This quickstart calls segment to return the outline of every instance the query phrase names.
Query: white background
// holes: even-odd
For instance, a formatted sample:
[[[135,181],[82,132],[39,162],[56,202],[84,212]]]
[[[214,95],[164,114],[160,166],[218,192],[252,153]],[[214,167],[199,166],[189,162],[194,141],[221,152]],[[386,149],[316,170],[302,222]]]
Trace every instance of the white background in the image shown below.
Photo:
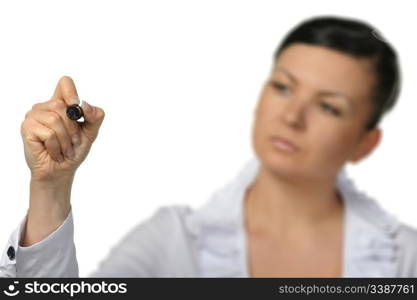
[[[29,171],[24,160],[20,129],[24,116],[34,103],[49,100],[61,75],[70,75],[76,83],[80,97],[104,109],[107,114],[99,135],[87,159],[79,169],[73,186],[72,201],[75,224],[75,239],[81,276],[87,276],[110,249],[130,228],[150,215],[161,205],[184,204],[197,207],[207,201],[211,193],[231,178],[253,154],[250,137],[254,109],[262,84],[269,72],[273,52],[285,33],[304,18],[324,14],[355,17],[374,24],[396,48],[400,56],[403,72],[403,87],[397,108],[383,121],[384,139],[375,153],[358,165],[347,167],[359,187],[379,200],[382,206],[405,222],[417,226],[417,198],[415,168],[417,164],[416,120],[417,94],[415,89],[417,45],[414,30],[417,26],[415,1],[163,1],[39,1],[2,1],[0,5],[0,77],[1,99],[0,124],[1,132],[0,179],[0,248],[6,244],[9,235],[25,215],[28,204]]]

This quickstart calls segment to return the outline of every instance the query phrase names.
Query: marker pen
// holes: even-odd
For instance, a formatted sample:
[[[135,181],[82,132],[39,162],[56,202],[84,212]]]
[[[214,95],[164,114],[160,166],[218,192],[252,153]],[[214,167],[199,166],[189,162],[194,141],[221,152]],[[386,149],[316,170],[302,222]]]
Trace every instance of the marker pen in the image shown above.
[[[73,104],[67,108],[66,113],[69,119],[79,122],[83,122],[84,121],[84,114],[81,106],[77,104]],[[82,118],[83,120],[79,120]]]

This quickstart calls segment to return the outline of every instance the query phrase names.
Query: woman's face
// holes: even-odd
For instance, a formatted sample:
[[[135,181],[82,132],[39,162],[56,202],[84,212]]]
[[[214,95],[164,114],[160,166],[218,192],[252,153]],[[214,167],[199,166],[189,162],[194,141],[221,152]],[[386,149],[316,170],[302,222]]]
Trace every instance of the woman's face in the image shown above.
[[[375,78],[369,60],[355,58],[349,55],[328,48],[300,43],[296,43],[286,48],[278,58],[262,90],[255,114],[256,118],[253,129],[253,139],[255,152],[264,165],[281,174],[312,178],[325,177],[334,177],[348,160],[355,162],[366,156],[379,142],[380,130],[366,131],[365,124],[369,121],[372,109],[371,96]],[[274,138],[280,137],[290,141],[296,148],[288,148]]]

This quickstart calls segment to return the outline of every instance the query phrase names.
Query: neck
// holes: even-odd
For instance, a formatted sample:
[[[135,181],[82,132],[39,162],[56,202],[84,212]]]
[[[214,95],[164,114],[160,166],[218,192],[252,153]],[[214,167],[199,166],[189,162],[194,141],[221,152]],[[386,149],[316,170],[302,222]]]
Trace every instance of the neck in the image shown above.
[[[332,221],[340,221],[343,204],[341,199],[335,187],[336,178],[324,178],[320,177],[309,179],[295,180],[280,177],[261,166],[258,174],[253,184],[247,189],[245,201],[250,226],[257,231],[272,233],[292,232],[297,231],[313,230]]]

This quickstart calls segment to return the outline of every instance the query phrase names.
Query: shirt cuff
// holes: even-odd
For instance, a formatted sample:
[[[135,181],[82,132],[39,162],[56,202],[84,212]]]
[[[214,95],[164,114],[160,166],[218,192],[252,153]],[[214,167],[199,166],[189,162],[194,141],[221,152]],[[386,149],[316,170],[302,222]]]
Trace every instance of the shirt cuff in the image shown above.
[[[0,277],[78,277],[78,266],[76,258],[76,251],[74,243],[74,229],[72,213],[71,209],[65,221],[52,233],[42,240],[28,247],[24,247],[20,246],[23,231],[26,225],[27,215],[23,219],[20,224],[11,235],[0,260]]]

